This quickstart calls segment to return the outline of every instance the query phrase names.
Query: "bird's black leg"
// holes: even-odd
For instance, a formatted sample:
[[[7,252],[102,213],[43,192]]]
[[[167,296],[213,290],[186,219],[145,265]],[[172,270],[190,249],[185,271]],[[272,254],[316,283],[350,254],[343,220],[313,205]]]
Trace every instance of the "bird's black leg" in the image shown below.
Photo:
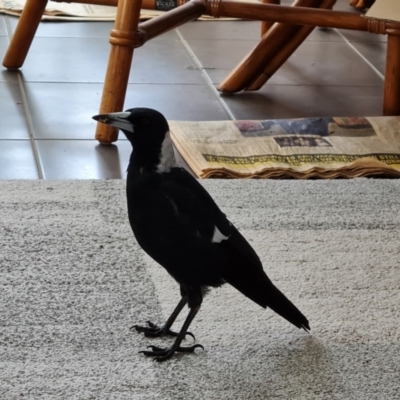
[[[155,346],[147,346],[153,350],[149,351],[139,351],[147,356],[153,356],[158,361],[164,361],[172,357],[172,356],[176,351],[181,352],[194,352],[195,348],[200,348],[204,349],[201,344],[196,344],[192,346],[188,347],[181,347],[180,345],[186,334],[189,326],[192,321],[199,310],[200,306],[190,309],[190,311],[181,330],[178,335],[173,345],[169,348],[162,348]]]
[[[196,315],[200,309],[201,304],[202,300],[202,295],[201,288],[194,290],[192,288],[188,294],[188,299],[190,311],[173,345],[169,348],[162,348],[155,346],[147,346],[152,350],[148,351],[143,351],[139,352],[147,356],[153,356],[158,361],[164,361],[172,357],[175,352],[194,352],[195,348],[200,348],[204,349],[203,345],[198,344],[188,347],[182,347],[180,346],[187,333],[188,328]]]
[[[188,295],[183,295],[180,301],[164,325],[160,327],[149,321],[147,321],[147,326],[143,326],[135,325],[130,328],[130,330],[135,329],[138,333],[143,332],[146,337],[174,336],[178,336],[178,333],[173,331],[170,329],[179,314],[188,301]],[[194,335],[190,332],[186,332],[187,335],[191,336],[195,339]]]

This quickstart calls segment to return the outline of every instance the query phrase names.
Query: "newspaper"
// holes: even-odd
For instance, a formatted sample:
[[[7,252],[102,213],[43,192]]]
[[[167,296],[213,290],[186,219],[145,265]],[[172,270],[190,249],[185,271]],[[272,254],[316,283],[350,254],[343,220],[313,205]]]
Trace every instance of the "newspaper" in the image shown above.
[[[400,22],[400,0],[376,0],[374,3],[365,15],[367,17],[380,19],[389,20]]]
[[[116,16],[116,7],[95,5],[76,3],[65,3],[53,1],[49,1],[43,15],[42,20],[48,20],[53,21],[57,20],[72,21],[114,21]],[[140,20],[147,20],[161,15],[167,11],[186,2],[187,0],[148,0],[142,2],[142,8],[140,16]],[[17,16],[19,17],[27,0],[0,0],[0,13]],[[215,18],[204,14],[199,20],[215,20]],[[226,20],[235,20],[235,18],[220,18]],[[258,0],[244,0],[251,2]]]
[[[248,120],[203,122],[170,121],[171,135],[176,148],[196,175],[200,178],[280,178],[289,177],[301,179],[316,177],[320,178],[355,177],[381,175],[400,177],[400,117],[333,117],[331,118],[316,118],[252,121]]]
[[[49,1],[42,19],[45,20],[82,20],[83,17],[88,20],[105,21],[114,21],[116,14],[116,7],[94,5],[74,3],[61,3]],[[23,10],[26,0],[0,0],[0,12],[10,15],[19,16]]]

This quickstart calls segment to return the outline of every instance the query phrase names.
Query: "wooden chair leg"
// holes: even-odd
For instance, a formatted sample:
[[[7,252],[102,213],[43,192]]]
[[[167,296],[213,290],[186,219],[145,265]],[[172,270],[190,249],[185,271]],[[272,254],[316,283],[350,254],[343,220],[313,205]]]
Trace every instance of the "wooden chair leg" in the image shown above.
[[[121,111],[123,109],[130,71],[133,55],[134,47],[136,47],[137,28],[138,26],[142,1],[140,0],[119,0],[114,28],[110,34],[110,39],[111,47],[99,113],[105,113]],[[105,124],[98,123],[96,130],[96,139],[103,144],[110,144],[118,139],[118,130]]]
[[[271,28],[274,23],[273,21],[262,21],[261,24],[261,37],[265,35],[270,28]],[[262,0],[261,2],[265,4],[273,4],[280,5],[282,1],[278,0]]]
[[[270,28],[250,54],[245,57],[239,64],[218,87],[218,90],[225,93],[234,93],[246,89],[250,83],[257,79],[271,59],[272,59],[288,41],[292,40],[296,33],[302,26],[280,23],[276,23]],[[324,0],[296,0],[292,6],[295,7],[317,7]]]
[[[387,47],[386,67],[384,88],[383,111],[383,115],[387,116],[396,115],[400,115],[400,35],[399,37],[400,31],[396,31],[397,35],[393,35],[389,33]]]
[[[264,70],[252,83],[251,81],[245,91],[252,91],[259,90],[287,60],[304,41],[315,28],[314,26],[302,26],[297,31],[296,35],[294,35],[292,39],[286,42],[275,55],[271,60],[266,60],[266,65]],[[331,9],[337,1],[335,0],[324,0],[318,8],[325,9]]]
[[[3,60],[3,66],[8,69],[17,69],[21,67],[24,62],[43,14],[48,1],[49,0],[27,0],[14,33],[7,51]]]

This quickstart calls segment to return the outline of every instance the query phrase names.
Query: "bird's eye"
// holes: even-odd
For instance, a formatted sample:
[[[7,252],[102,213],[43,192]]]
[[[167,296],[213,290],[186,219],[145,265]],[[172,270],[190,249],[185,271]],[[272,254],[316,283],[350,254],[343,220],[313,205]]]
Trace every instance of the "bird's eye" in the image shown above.
[[[150,121],[146,118],[143,118],[142,121],[142,125],[147,125],[149,122]]]

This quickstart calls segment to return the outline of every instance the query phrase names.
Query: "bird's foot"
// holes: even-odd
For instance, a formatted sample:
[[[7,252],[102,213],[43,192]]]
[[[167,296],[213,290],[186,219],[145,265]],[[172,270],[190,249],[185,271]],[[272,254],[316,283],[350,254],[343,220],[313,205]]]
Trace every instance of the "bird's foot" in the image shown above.
[[[138,352],[147,356],[154,357],[154,360],[159,362],[167,360],[172,357],[175,352],[180,352],[193,353],[196,348],[200,348],[204,351],[204,347],[200,344],[196,344],[189,347],[183,347],[179,346],[176,348],[173,346],[169,348],[162,348],[155,346],[149,346],[147,347],[153,350],[149,350],[151,351],[146,350]]]
[[[130,328],[130,330],[135,330],[140,333],[143,332],[146,337],[174,336],[173,337],[179,336],[178,335],[178,333],[173,331],[168,328],[164,326],[160,327],[156,325],[149,321],[146,321],[146,322],[148,326],[145,326],[135,325]],[[185,332],[187,333],[185,334],[191,336],[195,341],[195,336],[190,332]]]

